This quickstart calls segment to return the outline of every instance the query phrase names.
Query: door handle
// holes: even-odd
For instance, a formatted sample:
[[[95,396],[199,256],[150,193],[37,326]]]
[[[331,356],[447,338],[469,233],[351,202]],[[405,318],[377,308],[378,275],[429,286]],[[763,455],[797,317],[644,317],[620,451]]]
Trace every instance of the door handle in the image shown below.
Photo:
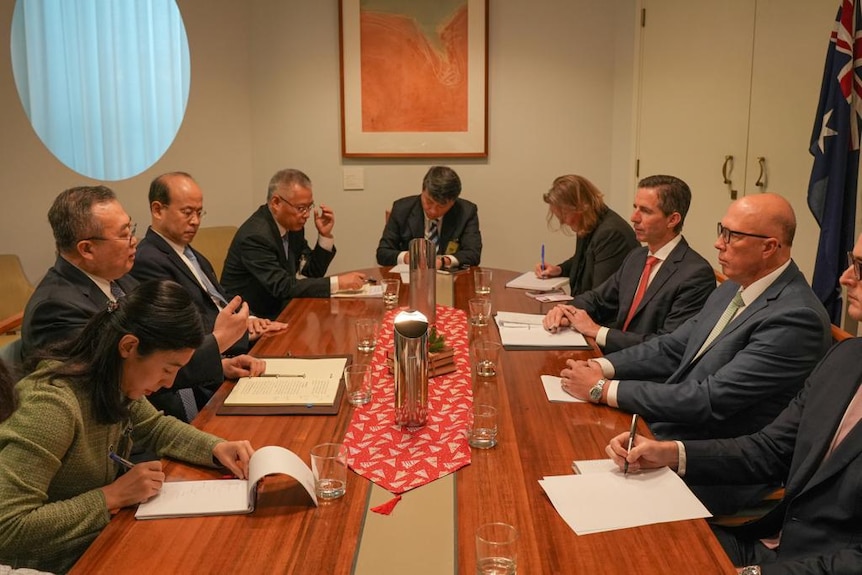
[[[722,167],[722,173],[723,183],[728,186],[731,199],[734,200],[737,198],[737,190],[733,190],[732,180],[728,177],[732,173],[734,156],[730,155],[726,155]]]
[[[765,163],[765,157],[758,157],[757,159],[759,166],[759,175],[757,180],[754,185],[764,191],[767,185],[767,177]]]

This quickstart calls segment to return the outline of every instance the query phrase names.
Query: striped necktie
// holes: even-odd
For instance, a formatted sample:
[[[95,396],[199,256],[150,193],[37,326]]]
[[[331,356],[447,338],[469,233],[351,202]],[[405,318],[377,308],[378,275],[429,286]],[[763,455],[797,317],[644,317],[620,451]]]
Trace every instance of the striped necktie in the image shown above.
[[[437,219],[433,220],[430,220],[428,229],[426,233],[426,239],[431,242],[435,245],[435,252],[438,244],[439,237]]]
[[[224,298],[205,273],[202,268],[192,249],[188,246],[185,246],[183,253],[192,265],[195,273],[201,285],[206,291],[217,307],[224,308],[227,304]]]

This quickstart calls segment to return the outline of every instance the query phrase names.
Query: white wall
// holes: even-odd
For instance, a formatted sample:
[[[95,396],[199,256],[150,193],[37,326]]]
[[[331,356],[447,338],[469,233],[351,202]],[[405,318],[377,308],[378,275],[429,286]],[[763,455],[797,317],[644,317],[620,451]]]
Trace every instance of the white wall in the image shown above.
[[[632,90],[634,74],[635,0],[547,0],[492,2],[489,11],[489,155],[487,159],[417,160],[346,160],[341,157],[338,38],[338,2],[178,0],[190,41],[192,65],[191,90],[187,115],[174,144],[153,168],[131,179],[110,183],[129,212],[142,226],[150,221],[145,200],[149,181],[159,173],[177,169],[192,172],[205,191],[206,225],[239,224],[264,200],[267,180],[278,168],[299,167],[312,177],[316,201],[329,203],[336,211],[336,241],[339,251],[330,271],[372,266],[386,208],[398,197],[419,192],[422,177],[430,164],[445,163],[459,171],[464,187],[463,196],[479,204],[484,243],[483,264],[521,270],[533,266],[543,242],[552,262],[572,255],[574,239],[547,230],[541,196],[554,177],[566,173],[583,173],[605,191],[609,205],[627,217],[633,191],[632,158]],[[53,260],[53,243],[45,215],[52,200],[62,189],[89,182],[61,165],[40,143],[25,118],[14,87],[7,42],[0,42],[0,108],[3,112],[0,136],[0,168],[5,186],[0,221],[0,251],[20,254],[31,281],[37,281]],[[340,181],[345,164],[365,168],[365,191],[342,191]],[[14,2],[0,0],[0,30],[8,35]]]

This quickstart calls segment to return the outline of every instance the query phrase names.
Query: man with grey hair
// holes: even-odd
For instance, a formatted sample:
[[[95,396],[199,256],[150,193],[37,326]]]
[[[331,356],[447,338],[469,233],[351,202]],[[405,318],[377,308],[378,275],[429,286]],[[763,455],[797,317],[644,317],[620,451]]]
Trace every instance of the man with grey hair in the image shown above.
[[[270,179],[266,202],[240,226],[228,250],[221,279],[222,286],[229,293],[240,294],[257,316],[274,319],[293,297],[329,297],[334,291],[360,289],[366,279],[363,273],[353,272],[325,278],[326,271],[335,254],[334,238],[332,232],[335,221],[334,212],[323,203],[315,210],[311,180],[302,172],[295,169],[286,169],[278,172]],[[305,224],[312,214],[319,238],[313,250],[309,245],[304,234]]]
[[[417,238],[426,238],[435,244],[437,256],[437,267],[476,266],[480,264],[482,245],[477,206],[473,203],[460,198],[461,182],[456,172],[446,166],[434,166],[429,169],[423,180],[421,193],[417,196],[404,197],[394,202],[377,249],[377,261],[379,265],[391,265],[409,263],[408,247],[411,240]]]

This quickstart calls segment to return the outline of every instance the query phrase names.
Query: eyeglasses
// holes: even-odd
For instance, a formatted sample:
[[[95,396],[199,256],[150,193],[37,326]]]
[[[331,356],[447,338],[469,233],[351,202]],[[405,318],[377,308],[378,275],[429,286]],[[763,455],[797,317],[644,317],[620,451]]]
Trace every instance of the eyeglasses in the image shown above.
[[[286,199],[278,194],[274,194],[275,196],[295,210],[301,215],[305,215],[310,213],[314,209],[315,205],[313,202],[305,206],[296,206]]]
[[[771,236],[742,232],[730,229],[725,227],[719,222],[717,225],[717,232],[719,237],[721,237],[724,243],[729,244],[734,236],[739,237],[751,237],[763,239],[770,239]]]
[[[202,209],[195,209],[190,207],[179,210],[183,217],[188,220],[192,219],[192,216],[197,216],[198,220],[202,220],[204,216],[208,213]]]
[[[848,268],[852,268],[854,272],[854,276],[857,281],[862,281],[862,260],[856,258],[852,252],[848,251],[847,254]]]
[[[80,241],[108,241],[113,240],[126,241],[130,246],[135,236],[137,227],[137,223],[130,223],[129,228],[129,235],[110,238],[95,236],[81,239]]]

